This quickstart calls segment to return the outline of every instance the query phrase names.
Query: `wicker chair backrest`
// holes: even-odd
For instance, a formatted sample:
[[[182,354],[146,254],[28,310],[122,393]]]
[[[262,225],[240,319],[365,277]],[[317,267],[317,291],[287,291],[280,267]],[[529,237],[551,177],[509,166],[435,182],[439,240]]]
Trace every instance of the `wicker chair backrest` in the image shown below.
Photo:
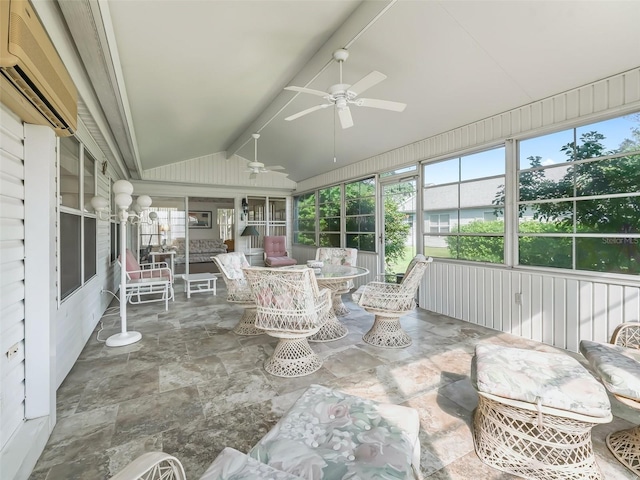
[[[317,249],[316,254],[316,259],[330,265],[337,265],[356,266],[357,256],[358,250],[354,248],[338,248],[322,247]]]
[[[247,267],[244,272],[251,289],[252,295],[257,307],[256,326],[264,330],[298,332],[305,332],[313,329],[324,323],[326,312],[329,306],[329,295],[321,295],[313,270],[308,268],[276,269],[260,267]]]
[[[414,296],[427,268],[433,260],[431,257],[427,258],[419,254],[410,262],[401,284],[401,291],[407,295]]]
[[[244,303],[251,302],[251,296],[250,289],[242,269],[249,266],[249,265],[243,252],[233,252],[231,253],[221,254],[211,257],[214,262],[220,271],[227,287],[227,300],[231,302],[237,302]]]

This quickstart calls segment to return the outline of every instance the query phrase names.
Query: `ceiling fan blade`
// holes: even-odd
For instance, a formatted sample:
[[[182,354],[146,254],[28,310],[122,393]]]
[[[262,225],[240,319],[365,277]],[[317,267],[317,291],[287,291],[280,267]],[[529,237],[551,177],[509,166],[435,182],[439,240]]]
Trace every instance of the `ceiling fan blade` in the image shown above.
[[[291,121],[308,114],[318,110],[326,108],[331,106],[334,104],[320,104],[297,113],[285,118],[286,121]]]
[[[355,101],[356,105],[361,106],[382,109],[400,112],[404,111],[407,105],[404,103],[382,100],[376,99],[360,98]]]
[[[354,125],[350,110],[348,107],[344,107],[346,108],[339,108],[338,110],[338,114],[341,125],[343,129],[349,128],[353,126]]]
[[[348,90],[358,95],[370,88],[381,82],[387,78],[387,76],[377,71],[372,71],[367,75],[357,82],[349,87]]]
[[[281,166],[277,165],[279,166],[270,166],[266,167],[267,169],[271,171],[280,170],[285,170],[285,167]]]
[[[322,97],[326,97],[330,95],[326,92],[321,91],[304,87],[290,86],[284,88],[285,90],[294,91],[302,93],[306,93],[319,96]]]

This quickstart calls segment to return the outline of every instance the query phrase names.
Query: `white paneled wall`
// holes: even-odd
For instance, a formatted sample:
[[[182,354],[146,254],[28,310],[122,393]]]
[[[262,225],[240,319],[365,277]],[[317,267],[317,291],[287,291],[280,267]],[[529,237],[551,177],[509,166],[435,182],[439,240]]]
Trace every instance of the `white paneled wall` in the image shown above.
[[[616,326],[625,321],[640,321],[640,282],[631,280],[627,282],[610,279],[590,279],[552,273],[443,262],[436,260],[428,270],[420,292],[420,304],[423,308],[438,313],[577,352],[580,339],[607,342]]]
[[[202,184],[223,186],[286,189],[292,190],[296,187],[296,183],[288,179],[285,174],[275,172],[260,174],[253,180],[249,178],[249,174],[246,170],[247,160],[237,155],[226,158],[226,151],[216,153],[144,171],[142,180],[153,181],[162,181],[176,183]]]

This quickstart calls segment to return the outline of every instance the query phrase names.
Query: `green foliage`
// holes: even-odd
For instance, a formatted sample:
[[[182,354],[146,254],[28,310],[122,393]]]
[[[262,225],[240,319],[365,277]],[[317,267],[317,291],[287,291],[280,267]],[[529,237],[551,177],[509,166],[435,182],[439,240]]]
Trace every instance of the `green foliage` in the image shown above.
[[[391,271],[392,265],[399,263],[405,255],[405,246],[407,237],[412,226],[408,223],[406,214],[399,210],[400,204],[395,197],[385,197],[384,211],[385,215],[385,263],[386,271]]]

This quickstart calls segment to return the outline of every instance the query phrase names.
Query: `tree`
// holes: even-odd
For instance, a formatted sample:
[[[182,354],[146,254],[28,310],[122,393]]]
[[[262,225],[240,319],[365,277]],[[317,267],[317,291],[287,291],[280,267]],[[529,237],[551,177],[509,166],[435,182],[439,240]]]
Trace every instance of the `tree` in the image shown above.
[[[563,175],[556,179],[547,177],[547,169],[537,169],[542,166],[540,156],[528,156],[532,170],[520,173],[519,200],[523,202],[532,202],[543,199],[557,199],[560,201],[520,204],[519,216],[531,215],[534,221],[519,222],[519,233],[567,233],[567,237],[533,237],[521,236],[519,240],[520,259],[522,264],[553,266],[572,268],[572,249],[576,252],[575,264],[578,269],[628,273],[640,273],[640,256],[637,239],[625,238],[624,234],[640,232],[640,197],[629,195],[640,191],[640,128],[634,126],[631,130],[631,137],[622,141],[616,150],[607,151],[604,145],[605,136],[597,131],[590,131],[582,134],[578,142],[571,142],[561,147],[560,151],[566,155],[567,166]],[[494,205],[505,205],[505,190],[503,185],[494,198]],[[620,233],[622,238],[602,238],[598,234],[610,234]],[[467,232],[481,231],[481,226],[471,224]],[[570,237],[571,233],[589,233],[591,237]],[[593,158],[608,157],[614,157],[590,162],[576,162]],[[496,239],[485,238],[485,242],[494,243]],[[482,252],[477,249],[474,253],[482,258]],[[575,201],[562,201],[563,198],[575,198]],[[633,117],[640,124],[640,114]],[[455,246],[459,252],[461,240]],[[496,207],[497,212],[502,212],[502,207]]]

